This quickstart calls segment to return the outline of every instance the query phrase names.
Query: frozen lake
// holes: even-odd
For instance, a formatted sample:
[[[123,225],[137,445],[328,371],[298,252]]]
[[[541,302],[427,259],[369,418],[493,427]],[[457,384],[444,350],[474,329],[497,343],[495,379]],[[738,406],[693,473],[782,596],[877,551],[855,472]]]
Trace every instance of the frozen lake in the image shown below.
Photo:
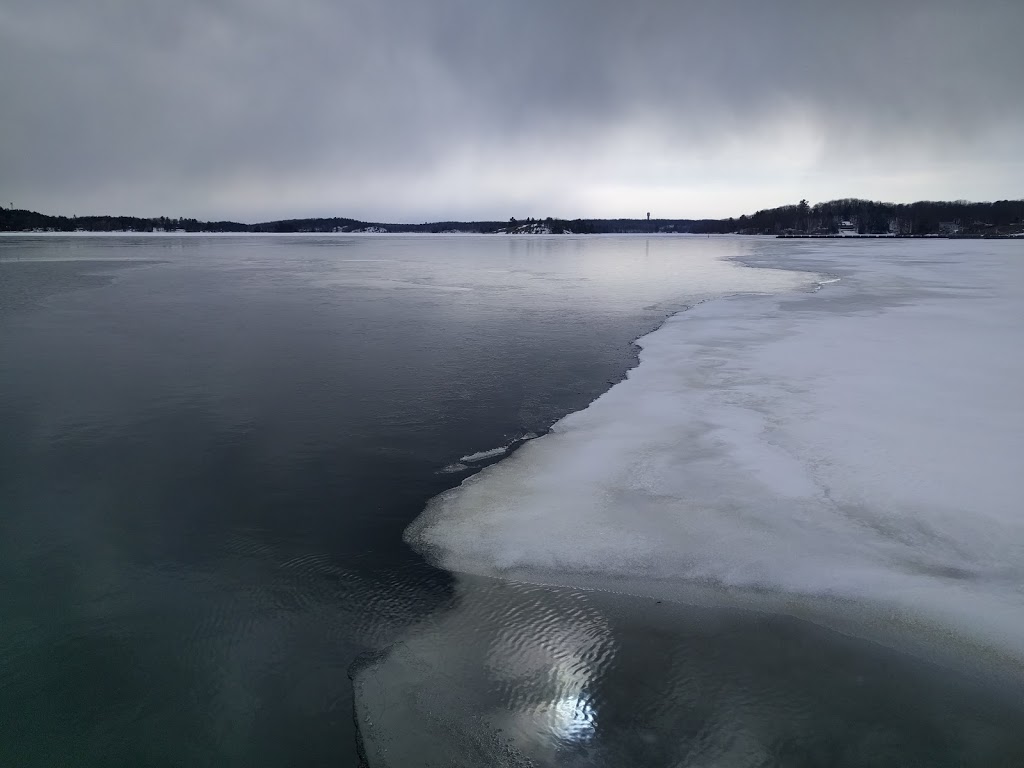
[[[358,735],[371,765],[1001,765],[1022,763],[1024,619],[1021,495],[1024,287],[1022,243],[1011,241],[802,241],[729,237],[122,237],[3,236],[0,240],[0,709],[0,762],[21,766],[356,765]]]

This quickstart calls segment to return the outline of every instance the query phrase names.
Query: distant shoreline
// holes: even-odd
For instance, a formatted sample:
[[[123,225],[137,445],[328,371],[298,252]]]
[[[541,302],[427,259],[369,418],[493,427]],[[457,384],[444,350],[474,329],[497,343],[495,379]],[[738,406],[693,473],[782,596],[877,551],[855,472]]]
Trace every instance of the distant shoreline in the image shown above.
[[[962,236],[987,237],[1024,235],[1024,200],[1003,200],[991,202],[947,201],[922,201],[900,204],[850,198],[812,204],[807,201],[723,219],[653,218],[562,218],[554,217],[480,221],[438,221],[415,224],[362,221],[345,217],[314,217],[277,220],[251,224],[232,221],[203,221],[187,217],[83,216],[52,216],[25,209],[0,208],[0,232],[43,233],[225,234],[441,234],[572,235],[595,234],[689,234],[694,235],[735,234],[809,238],[853,236],[882,237]]]
[[[608,237],[612,236],[649,237],[683,237],[692,238],[737,236],[748,237],[771,237],[777,239],[887,240],[902,239],[927,240],[943,239],[964,240],[1013,240],[1024,239],[1024,232],[1011,234],[857,234],[849,235],[821,234],[772,234],[741,232],[711,233],[673,232],[532,233],[485,232],[460,231],[456,232],[403,231],[391,232],[367,232],[363,231],[341,232],[229,232],[209,230],[162,232],[119,230],[84,230],[66,231],[44,230],[0,230],[0,237],[36,236],[43,237],[95,237],[114,236],[164,238],[183,237],[391,237],[399,236],[414,237],[491,237],[495,236],[518,237]]]
[[[937,234],[850,234],[846,235],[840,234],[779,234],[774,237],[780,239],[903,239],[1015,239],[1024,237],[1024,233],[1008,234]]]

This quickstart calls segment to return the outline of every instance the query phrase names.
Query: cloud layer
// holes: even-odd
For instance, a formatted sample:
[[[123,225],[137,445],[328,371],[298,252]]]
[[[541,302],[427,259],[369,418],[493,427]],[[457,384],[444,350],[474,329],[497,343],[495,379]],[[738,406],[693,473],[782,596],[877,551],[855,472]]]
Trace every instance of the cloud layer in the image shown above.
[[[468,0],[298,0],[287,4],[265,0],[185,0],[178,3],[50,0],[8,0],[0,10],[0,191],[3,201],[56,213],[131,213],[255,219],[293,215],[339,215],[402,220],[517,216],[730,215],[798,199],[855,195],[898,200],[953,197],[984,199],[1023,196],[1024,103],[1018,96],[1024,64],[1024,5],[996,0],[976,4],[915,0],[829,4],[804,0],[691,2],[578,0],[479,3]]]

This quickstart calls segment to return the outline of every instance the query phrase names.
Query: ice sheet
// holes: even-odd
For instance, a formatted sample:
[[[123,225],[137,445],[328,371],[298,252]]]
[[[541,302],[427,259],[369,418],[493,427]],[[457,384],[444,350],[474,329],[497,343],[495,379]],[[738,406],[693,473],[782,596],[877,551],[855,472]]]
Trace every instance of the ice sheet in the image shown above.
[[[547,434],[435,499],[407,532],[407,539],[439,564],[456,571],[592,586],[615,577],[634,591],[660,595],[698,585],[828,603],[860,607],[908,626],[967,639],[1024,660],[1024,524],[1021,485],[1024,467],[1024,248],[1018,242],[930,241],[792,243],[765,241],[754,262],[812,270],[841,277],[818,292],[723,298],[675,316],[641,341],[640,365],[587,409],[564,418]]]

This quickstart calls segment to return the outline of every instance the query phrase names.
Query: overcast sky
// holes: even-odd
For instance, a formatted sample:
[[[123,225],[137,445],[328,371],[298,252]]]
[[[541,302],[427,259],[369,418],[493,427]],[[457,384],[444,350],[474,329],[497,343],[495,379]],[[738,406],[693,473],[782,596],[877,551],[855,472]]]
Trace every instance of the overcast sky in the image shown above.
[[[51,213],[166,215],[253,221],[291,216],[334,215],[390,221],[560,216],[702,217],[735,215],[806,198],[812,202],[850,196],[889,200],[1024,198],[1024,1],[854,0],[617,0],[1,0],[0,5],[0,202]]]

